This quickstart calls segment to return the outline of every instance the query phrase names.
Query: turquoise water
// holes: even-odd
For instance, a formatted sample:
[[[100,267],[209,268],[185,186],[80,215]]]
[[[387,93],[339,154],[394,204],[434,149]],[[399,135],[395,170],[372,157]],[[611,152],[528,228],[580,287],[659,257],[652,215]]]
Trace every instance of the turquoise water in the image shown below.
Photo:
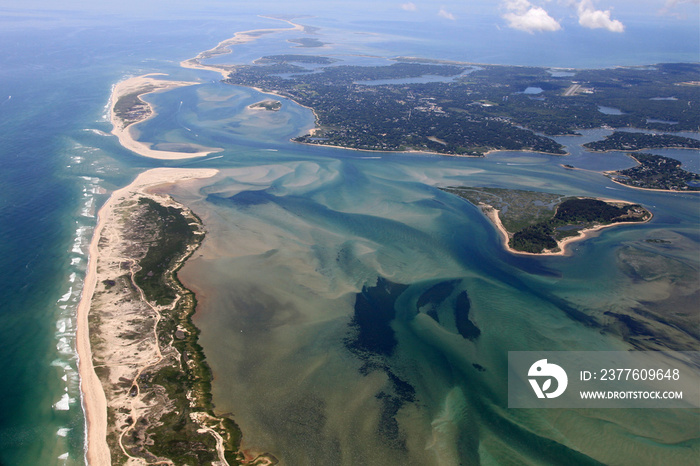
[[[698,446],[686,427],[698,424],[692,414],[515,412],[504,409],[503,380],[499,377],[508,349],[624,349],[621,339],[571,319],[577,310],[595,316],[637,305],[655,308],[683,303],[685,288],[670,286],[688,278],[668,275],[648,286],[623,273],[620,248],[649,251],[677,268],[698,269],[698,197],[627,190],[594,173],[562,170],[562,159],[536,154],[499,153],[480,160],[409,154],[378,154],[292,144],[287,140],[314,125],[311,112],[285,100],[280,112],[246,112],[244,107],[264,97],[253,90],[221,85],[217,74],[180,69],[177,64],[241,30],[283,25],[251,14],[197,15],[187,20],[174,14],[157,22],[75,14],[21,12],[4,21],[0,34],[0,183],[2,302],[0,321],[2,392],[0,399],[0,465],[82,464],[84,431],[74,349],[74,310],[79,297],[96,210],[113,189],[126,185],[139,171],[162,165],[224,168],[219,179],[201,184],[197,193],[175,192],[204,218],[211,233],[199,256],[183,270],[183,279],[201,295],[202,342],[216,375],[214,398],[220,410],[235,412],[250,447],[272,451],[293,465],[321,458],[329,464],[363,456],[368,464],[447,463],[528,459],[535,462],[578,461],[577,449],[614,460],[619,440],[645,458],[669,459],[685,450],[659,446],[664,443]],[[386,63],[385,56],[410,55],[471,61],[556,66],[606,66],[697,58],[697,47],[684,30],[646,50],[644,40],[619,39],[609,56],[594,54],[595,44],[580,45],[574,62],[568,42],[542,53],[541,36],[525,37],[512,47],[478,45],[481,28],[435,28],[430,24],[383,20],[370,23],[338,13],[307,20],[322,29],[320,39],[332,45],[324,52],[352,63]],[[508,187],[633,200],[653,209],[657,217],[648,225],[611,230],[575,247],[571,258],[522,258],[506,254],[492,226],[471,206],[435,188],[455,184]],[[152,72],[166,72],[178,79],[200,79],[202,85],[149,96],[161,115],[141,126],[142,139],[155,142],[189,141],[226,150],[201,161],[163,163],[137,157],[119,146],[104,115],[111,86],[125,77]],[[362,370],[363,361],[345,345],[358,294],[376,285],[378,277],[408,286],[397,298],[392,326],[397,344],[392,356],[374,361],[414,388],[416,403],[404,400],[395,420],[404,440],[389,432],[381,439],[375,433],[389,400],[400,401],[387,370]],[[593,131],[579,138],[560,138],[573,152],[565,163],[598,171],[632,166],[624,154],[588,155],[577,146],[598,135]],[[263,55],[304,51],[282,40],[300,35],[287,33],[235,50],[233,61],[245,62]],[[470,315],[482,332],[476,343],[461,337],[448,310],[463,290],[471,301]],[[416,317],[414,303],[438,283],[455,282],[450,295],[433,303],[440,326],[423,311]],[[537,437],[560,439],[553,431],[568,433],[560,446],[546,442],[553,457],[533,450]],[[666,150],[658,153],[682,159],[690,169],[698,170],[697,152]],[[651,237],[670,238],[674,245],[663,250],[644,241]],[[606,442],[595,437],[601,425],[614,425]],[[622,441],[629,433],[656,441]]]
[[[655,309],[683,302],[683,291],[666,295],[661,282],[646,283],[625,274],[618,255],[621,247],[649,250],[646,239],[666,235],[675,236],[673,248],[652,251],[677,266],[697,267],[697,198],[691,195],[642,192],[623,189],[598,174],[565,171],[561,159],[542,155],[501,153],[477,160],[407,155],[368,154],[342,150],[315,152],[303,146],[275,152],[242,150],[226,157],[238,166],[188,192],[175,192],[202,216],[210,234],[198,254],[180,273],[185,284],[198,293],[201,311],[195,319],[215,375],[214,398],[220,412],[233,412],[245,433],[244,448],[278,454],[291,464],[468,464],[478,458],[485,462],[581,463],[586,460],[575,449],[604,462],[689,461],[697,452],[696,439],[676,450],[665,445],[697,438],[697,413],[675,413],[676,421],[663,427],[663,439],[649,443],[629,440],[629,433],[652,439],[663,419],[642,410],[633,415],[601,412],[581,412],[527,413],[505,409],[504,367],[507,351],[547,349],[622,350],[629,347],[609,329],[587,324],[589,317],[605,320],[604,314],[636,306]],[[652,224],[607,231],[596,239],[575,245],[572,258],[518,258],[504,252],[494,229],[474,207],[437,190],[435,186],[461,185],[498,186],[634,200],[652,208],[658,215]],[[390,327],[397,346],[389,356],[354,357],[346,342],[354,334],[349,325],[360,293],[369,293],[379,277],[408,286],[394,302],[396,313]],[[405,402],[396,418],[402,436],[380,435],[386,407],[376,400],[398,397],[383,366],[415,390],[416,404]],[[470,316],[482,333],[475,343],[459,336],[451,312],[458,295],[466,290],[471,303]],[[423,310],[417,315],[417,301],[435,285],[457,281],[452,292],[434,303],[440,326]],[[590,158],[604,170],[618,163],[617,156],[601,161],[599,156],[576,151],[577,165]],[[565,432],[566,440],[540,451],[531,446],[560,436],[549,429]],[[613,419],[617,427],[603,439],[590,440]],[[636,452],[621,459],[620,444]],[[696,271],[677,280],[693,283]]]
[[[138,172],[156,165],[121,148],[114,138],[104,136],[112,129],[105,117],[111,86],[125,77],[155,69],[173,69],[172,59],[189,57],[211,44],[206,24],[181,21],[144,35],[142,22],[111,22],[96,16],[48,14],[45,22],[40,15],[30,12],[4,21],[0,34],[0,130],[1,135],[0,256],[2,274],[0,316],[2,391],[0,398],[0,465],[83,464],[84,428],[74,347],[74,314],[87,261],[86,253],[95,221],[95,211],[106,200],[107,192],[129,183]],[[184,37],[189,45],[176,42]],[[240,22],[231,27],[243,29]]]

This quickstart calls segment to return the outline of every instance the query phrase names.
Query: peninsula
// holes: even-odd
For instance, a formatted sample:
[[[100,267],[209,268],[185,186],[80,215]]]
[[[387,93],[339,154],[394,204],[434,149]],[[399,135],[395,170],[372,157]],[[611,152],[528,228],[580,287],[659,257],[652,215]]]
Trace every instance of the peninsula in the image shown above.
[[[629,153],[628,156],[637,162],[637,166],[623,170],[603,172],[614,182],[635,188],[668,191],[691,191],[696,192],[700,191],[700,175],[681,169],[681,162],[675,159],[667,157],[645,153]]]
[[[156,113],[152,105],[142,100],[143,96],[150,93],[169,90],[174,88],[199,84],[195,82],[156,79],[155,76],[167,76],[161,73],[154,73],[127,79],[115,85],[110,98],[110,119],[113,126],[112,134],[116,135],[122,146],[142,156],[152,158],[164,160],[176,160],[207,156],[212,153],[221,151],[224,149],[208,148],[193,143],[180,143],[158,144],[154,148],[152,144],[137,140],[133,133],[135,125],[154,117]]]
[[[567,245],[587,238],[601,229],[621,224],[648,222],[652,217],[652,213],[637,204],[618,200],[566,197],[562,195],[530,191],[495,188],[450,187],[443,190],[463,198],[481,209],[494,224],[502,235],[506,248],[509,252],[518,254],[565,255]]]
[[[689,149],[700,149],[700,140],[691,138],[674,135],[647,133],[617,131],[602,140],[590,142],[583,145],[587,150],[604,152],[617,150],[630,151],[635,151],[647,149],[666,148]]]
[[[202,63],[206,60],[219,56],[232,53],[231,46],[244,44],[255,40],[264,35],[282,31],[303,31],[305,27],[294,23],[290,20],[282,17],[264,16],[260,16],[286,22],[293,26],[290,28],[279,28],[261,29],[237,32],[234,36],[221,42],[211,49],[201,52],[195,57],[183,61],[179,64],[185,68],[213,71],[221,74],[225,80],[236,67],[232,65],[210,65]]]
[[[276,464],[276,459],[268,454],[249,457],[239,451],[241,432],[231,418],[214,415],[211,399],[211,373],[198,342],[198,331],[191,319],[197,303],[194,294],[183,287],[177,278],[177,271],[200,244],[205,235],[201,221],[194,213],[168,196],[156,193],[151,189],[164,184],[214,176],[217,170],[158,168],[143,173],[129,186],[114,192],[99,213],[99,220],[91,243],[89,267],[78,312],[78,347],[81,379],[88,429],[87,459],[90,464],[119,464],[135,462],[147,464]]]

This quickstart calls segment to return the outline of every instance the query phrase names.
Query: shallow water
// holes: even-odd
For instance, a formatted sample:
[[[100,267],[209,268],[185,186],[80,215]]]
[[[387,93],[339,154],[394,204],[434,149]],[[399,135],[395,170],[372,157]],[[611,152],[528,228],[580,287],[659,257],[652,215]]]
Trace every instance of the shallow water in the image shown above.
[[[697,414],[685,411],[519,411],[505,409],[504,368],[508,349],[626,349],[620,337],[588,327],[573,318],[632,308],[670,312],[692,303],[693,280],[698,268],[698,213],[696,196],[626,190],[596,173],[562,170],[561,162],[593,170],[624,168],[634,163],[621,153],[589,154],[578,145],[610,133],[595,129],[581,137],[559,138],[571,148],[569,158],[505,152],[480,160],[409,154],[370,153],[292,144],[287,140],[313,126],[312,113],[284,99],[281,112],[250,112],[245,107],[266,97],[253,90],[219,84],[219,74],[181,69],[177,64],[241,30],[286,25],[255,16],[259,11],[238,14],[172,9],[156,21],[144,5],[137,18],[70,12],[17,11],[1,20],[0,121],[2,171],[0,263],[3,271],[0,323],[2,394],[0,398],[0,464],[83,464],[84,428],[74,353],[74,314],[87,261],[85,254],[98,209],[111,190],[125,185],[143,169],[164,165],[225,168],[218,179],[176,189],[175,195],[203,217],[209,232],[204,246],[182,271],[183,280],[198,293],[202,342],[215,374],[214,395],[218,410],[231,413],[244,430],[244,447],[277,453],[287,464],[324,462],[328,464],[450,464],[482,462],[581,462],[576,449],[608,462],[638,458],[659,463],[681,463],[686,452],[697,453]],[[678,61],[698,56],[692,30],[663,40],[638,26],[622,39],[602,58],[595,43],[578,40],[556,44],[507,31],[495,41],[481,40],[492,26],[396,21],[392,14],[369,23],[355,12],[344,16],[340,13],[305,20],[320,28],[324,49],[300,49],[285,40],[300,34],[286,33],[246,45],[224,60],[242,64],[266,54],[325,52],[350,64],[388,64],[387,56],[412,55],[476,62],[581,67]],[[474,207],[435,188],[456,184],[508,187],[635,200],[655,211],[651,224],[613,229],[575,247],[572,258],[526,258],[507,255],[491,225]],[[169,73],[174,79],[200,80],[202,84],[148,97],[160,115],[139,127],[143,139],[155,143],[194,143],[226,150],[201,160],[174,163],[142,159],[119,146],[104,115],[111,86],[123,78],[153,72]],[[368,343],[350,323],[367,302],[381,311],[379,341],[395,341],[391,351]],[[667,150],[654,152],[681,159],[689,169],[698,171],[697,152]],[[647,282],[635,276],[649,260],[666,273]],[[465,295],[469,301],[467,320],[479,329],[478,339],[465,339],[459,331],[465,324]],[[647,238],[671,241],[653,247]]]
[[[244,431],[244,448],[273,452],[290,464],[313,462],[385,464],[457,464],[474,460],[518,458],[529,462],[584,461],[575,450],[551,444],[552,457],[527,447],[544,438],[552,438],[605,462],[616,461],[620,443],[634,445],[638,461],[688,454],[685,446],[679,449],[630,441],[625,433],[650,416],[643,410],[611,416],[620,422],[615,431],[594,442],[588,437],[610,421],[608,412],[579,413],[524,412],[506,409],[504,364],[509,350],[622,350],[628,347],[620,338],[585,322],[593,316],[670,299],[660,277],[656,293],[624,273],[618,255],[621,247],[644,248],[650,236],[677,235],[667,253],[689,267],[682,279],[691,282],[697,278],[695,196],[618,190],[614,196],[656,206],[657,220],[647,225],[615,228],[574,247],[574,256],[562,258],[523,258],[505,254],[495,231],[476,208],[435,188],[448,185],[505,186],[545,190],[570,195],[611,196],[609,182],[602,175],[583,177],[560,168],[553,157],[503,153],[481,160],[394,155],[369,160],[342,150],[336,158],[298,160],[293,154],[258,155],[254,167],[223,171],[215,182],[203,182],[192,194],[176,193],[202,216],[209,234],[197,256],[179,274],[186,285],[196,291],[201,303],[195,321],[202,330],[201,340],[215,374],[214,397],[219,412],[232,412]],[[386,304],[381,297],[371,306],[393,313],[381,341],[396,339],[395,349],[353,350],[359,297],[385,289],[383,279],[408,286]],[[460,335],[454,310],[460,292],[468,293],[469,319],[481,332],[472,341]],[[686,428],[697,422],[696,413],[678,413],[678,431],[664,430],[673,443],[686,439]],[[437,284],[454,282],[452,289],[435,299],[425,298]],[[403,383],[410,385],[414,397],[404,397]],[[566,441],[551,432],[564,428]]]

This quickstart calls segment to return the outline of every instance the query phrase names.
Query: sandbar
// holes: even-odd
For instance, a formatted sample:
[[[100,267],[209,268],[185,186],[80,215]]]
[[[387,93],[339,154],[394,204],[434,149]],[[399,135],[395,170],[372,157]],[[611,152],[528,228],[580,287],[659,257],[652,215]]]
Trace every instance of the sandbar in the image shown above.
[[[214,57],[231,53],[231,46],[244,44],[255,40],[261,36],[266,34],[285,31],[303,31],[304,27],[291,21],[278,18],[271,18],[289,23],[293,27],[289,28],[280,28],[260,29],[236,32],[234,36],[221,42],[211,49],[201,52],[195,57],[183,61],[179,64],[184,68],[213,71],[220,73],[223,79],[228,78],[230,73],[235,69],[235,65],[219,65],[203,64],[202,61]]]

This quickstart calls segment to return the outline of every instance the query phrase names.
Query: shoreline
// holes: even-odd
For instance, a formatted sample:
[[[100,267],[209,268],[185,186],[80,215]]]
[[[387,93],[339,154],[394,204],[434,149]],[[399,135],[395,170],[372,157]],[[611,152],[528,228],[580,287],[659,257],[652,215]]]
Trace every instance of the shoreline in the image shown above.
[[[369,152],[390,153],[424,154],[431,155],[436,155],[448,157],[473,158],[484,158],[490,154],[500,152],[518,152],[533,153],[551,156],[562,157],[570,155],[570,153],[560,154],[554,154],[545,152],[530,150],[519,150],[491,149],[485,152],[481,155],[459,154],[449,154],[432,151],[426,151],[413,149],[403,150],[365,149],[339,145],[319,144],[297,141],[292,138],[289,140],[298,144],[311,146],[322,147]],[[283,94],[276,91],[266,90],[256,86],[243,86],[239,86],[255,90],[263,94],[267,94],[286,99],[301,107],[309,110],[313,113],[315,121],[314,127],[308,130],[309,136],[313,137],[315,133],[320,131],[324,128],[318,124],[319,118],[314,108],[302,104],[289,96]]]
[[[114,86],[110,99],[110,121],[113,126],[111,133],[116,136],[123,147],[145,157],[163,160],[179,160],[206,156],[210,154],[224,151],[220,148],[205,148],[191,144],[185,144],[191,147],[201,149],[196,152],[183,152],[158,150],[152,148],[153,144],[138,141],[131,132],[134,126],[155,117],[157,113],[151,104],[140,99],[145,95],[158,92],[163,92],[171,89],[195,85],[200,83],[187,81],[169,81],[153,78],[153,76],[168,76],[162,73],[151,73],[145,75],[129,78],[118,83]],[[148,111],[134,121],[127,122],[117,115],[116,107],[120,99],[136,93],[137,98],[147,106]]]
[[[297,24],[292,21],[263,15],[259,15],[261,17],[285,22],[293,26],[290,28],[279,28],[259,29],[236,32],[231,38],[221,41],[214,47],[199,53],[195,57],[181,61],[180,66],[184,68],[211,71],[222,74],[222,79],[227,79],[229,74],[235,69],[235,65],[207,65],[202,63],[202,60],[233,53],[230,47],[251,42],[257,39],[260,35],[284,31],[304,31],[304,26]]]
[[[82,344],[80,339],[86,340],[87,349],[83,348],[83,354],[78,350],[80,364],[81,396],[86,416],[86,458],[90,464],[109,464],[109,448],[106,441],[107,421],[106,409],[107,403],[104,391],[94,369],[90,344],[88,316],[90,309],[90,302],[100,275],[97,269],[99,256],[99,244],[106,220],[111,213],[111,209],[118,201],[119,196],[137,193],[164,183],[171,183],[205,176],[186,175],[182,178],[162,180],[142,184],[137,183],[142,177],[155,171],[169,169],[154,169],[141,174],[129,185],[113,193],[98,214],[96,226],[90,246],[88,272],[85,281],[84,294],[88,289],[88,277],[92,272],[87,308],[80,312],[84,297],[82,295],[78,309],[78,345]],[[140,142],[131,134],[134,125],[154,117],[156,113],[152,105],[146,102],[150,110],[150,114],[142,120],[127,124],[119,130],[114,107],[119,98],[113,99],[117,91],[115,86],[111,108],[111,119],[115,129],[111,132],[117,136],[122,146],[146,157],[167,160],[175,160],[206,156],[214,152],[219,152],[224,149],[191,153],[153,150],[151,144]],[[278,29],[262,29],[238,32],[231,38],[221,42],[215,47],[179,64],[185,68],[219,72],[225,80],[232,69],[232,65],[204,65],[200,61],[233,52],[229,47],[257,40],[263,33],[271,33],[281,31],[291,31],[302,27],[290,21],[272,18],[287,22],[295,27]],[[490,212],[483,211],[499,230],[504,237],[506,250],[514,254],[545,256],[546,255],[567,255],[567,245],[593,236],[597,231],[620,224],[643,223],[645,222],[622,222],[594,227],[582,230],[577,236],[565,238],[557,242],[557,247],[562,250],[556,252],[530,253],[513,250],[508,244],[509,234],[500,221],[499,211],[491,207]],[[528,152],[559,156],[570,155],[523,150],[512,151],[496,149],[490,150],[481,155],[442,154],[435,152],[416,150],[397,151],[365,149],[308,143],[302,144],[370,152],[432,154],[451,157],[479,158],[495,152]],[[147,94],[179,87],[199,84],[180,81],[170,81],[171,85],[165,86],[138,94],[139,98]],[[100,436],[103,420],[105,427],[105,445],[107,445],[107,462],[99,442],[90,453],[90,443]],[[217,437],[217,450],[222,458],[222,439]],[[86,365],[87,376],[83,378],[83,356],[90,362]],[[103,400],[105,408],[104,419],[100,417],[101,413],[94,414],[95,410],[100,411]],[[267,94],[275,95],[294,100],[273,92],[266,92],[256,88],[252,88]],[[148,79],[157,74],[150,74],[131,79]],[[95,392],[88,396],[87,392],[83,398],[83,383],[87,384],[84,390]],[[315,109],[294,103],[311,110],[317,120]],[[321,128],[316,127],[309,131],[312,135]],[[81,320],[85,320],[81,334]],[[152,80],[163,84],[168,81]],[[89,416],[90,410],[94,415],[93,419]],[[98,387],[94,387],[96,379]],[[215,174],[218,170],[211,170]],[[120,97],[128,94],[122,93]]]
[[[693,194],[700,194],[700,190],[667,190],[655,188],[647,188],[629,185],[621,182],[617,181],[609,176],[608,174],[616,174],[616,171],[605,171],[600,173],[604,175],[614,183],[618,185],[633,189],[644,191],[660,192],[665,193]]]
[[[680,193],[700,193],[700,190],[676,190],[668,189],[648,188],[637,186],[630,185],[619,181],[612,176],[615,175],[621,176],[619,172],[620,170],[608,170],[601,173],[615,183],[619,185],[628,187],[634,189],[649,191],[663,192]],[[633,160],[639,165],[636,166],[641,166],[642,164],[634,155],[633,153],[627,153],[626,155]]]
[[[656,147],[650,147],[638,149],[617,149],[597,150],[593,150],[586,147],[582,145],[583,149],[587,152],[594,154],[599,154],[615,152],[622,152],[631,154],[645,151],[654,150],[663,150],[667,149],[680,150],[693,150],[697,151],[697,148],[678,146]]]
[[[500,152],[519,152],[539,154],[546,155],[554,157],[565,157],[571,155],[569,151],[564,154],[557,154],[545,152],[526,149],[517,150],[503,149],[491,149],[483,154],[484,157],[490,154]],[[451,155],[450,153],[446,155]]]
[[[509,246],[509,242],[511,238],[511,234],[504,227],[499,215],[499,210],[485,203],[480,203],[478,207],[497,229],[499,231],[505,250],[511,254],[527,256],[567,256],[571,253],[566,249],[571,244],[597,236],[597,233],[606,228],[622,225],[637,224],[647,223],[652,220],[654,214],[649,211],[651,217],[645,221],[641,222],[619,222],[596,226],[580,230],[578,235],[574,236],[570,236],[557,241],[557,246],[553,249],[546,249],[539,253],[534,253],[516,250]],[[620,203],[630,205],[635,203],[627,201],[605,198],[594,198],[594,199],[610,203]]]
[[[599,171],[595,170],[586,169],[577,167],[568,167],[563,165],[565,164],[560,164],[561,167],[567,170],[576,170],[585,172],[602,174],[612,182],[618,185],[628,188],[642,191],[646,191],[667,193],[690,194],[700,194],[700,190],[667,190],[655,188],[646,188],[625,184],[615,180],[609,175],[617,174],[616,170]]]
[[[100,239],[117,203],[132,195],[142,193],[147,189],[167,183],[214,176],[219,171],[212,169],[191,169],[157,168],[142,173],[129,185],[113,192],[98,213],[97,222],[89,248],[88,265],[84,284],[77,310],[76,348],[78,353],[81,399],[85,415],[86,437],[86,449],[85,458],[89,464],[110,464],[111,456],[107,440],[108,421],[107,416],[107,400],[103,385],[97,375],[93,361],[93,349],[90,341],[88,316],[92,308],[96,285],[101,275],[97,268],[100,261],[99,247]]]

